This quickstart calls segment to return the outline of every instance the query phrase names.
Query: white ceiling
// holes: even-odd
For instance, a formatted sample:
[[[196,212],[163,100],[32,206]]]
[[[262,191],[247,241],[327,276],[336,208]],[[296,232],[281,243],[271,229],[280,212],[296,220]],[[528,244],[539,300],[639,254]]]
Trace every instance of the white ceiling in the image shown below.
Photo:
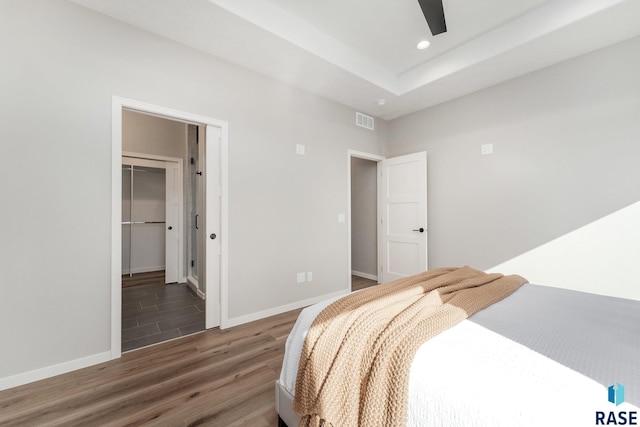
[[[352,107],[357,110],[385,119],[392,119],[469,93],[640,34],[640,0],[443,0],[448,32],[432,37],[417,0],[74,0],[70,0],[122,21]],[[428,39],[432,45],[422,52],[416,49],[417,41]],[[384,106],[376,105],[379,99],[387,100]]]

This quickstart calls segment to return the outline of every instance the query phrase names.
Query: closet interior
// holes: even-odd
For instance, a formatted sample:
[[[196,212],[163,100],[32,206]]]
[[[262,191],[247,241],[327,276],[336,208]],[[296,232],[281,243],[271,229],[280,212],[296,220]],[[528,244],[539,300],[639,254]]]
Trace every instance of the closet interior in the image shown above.
[[[132,276],[137,273],[143,273],[165,270],[165,217],[166,207],[165,188],[165,178],[166,172],[164,168],[158,168],[130,165],[123,165],[122,172],[122,274]]]

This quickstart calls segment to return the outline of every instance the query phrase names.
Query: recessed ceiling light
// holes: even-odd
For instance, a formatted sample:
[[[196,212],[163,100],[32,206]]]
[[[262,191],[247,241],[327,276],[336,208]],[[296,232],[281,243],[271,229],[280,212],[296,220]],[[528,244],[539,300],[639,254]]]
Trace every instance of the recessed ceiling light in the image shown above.
[[[376,104],[379,106],[384,106],[386,104],[386,100],[382,99],[381,99],[377,101],[376,100]]]
[[[423,40],[419,42],[416,47],[420,50],[423,50],[430,46],[430,42],[426,40]]]

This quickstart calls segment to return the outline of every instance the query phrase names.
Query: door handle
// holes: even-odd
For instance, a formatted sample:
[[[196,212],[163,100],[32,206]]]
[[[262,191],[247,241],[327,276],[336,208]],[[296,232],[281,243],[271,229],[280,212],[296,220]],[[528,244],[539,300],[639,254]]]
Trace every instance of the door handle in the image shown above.
[[[198,222],[199,214],[196,214],[195,217],[195,229],[198,230],[199,230]]]
[[[168,226],[168,230],[172,230],[174,228],[172,226]]]
[[[211,233],[210,235],[210,239],[216,239],[216,237],[217,237],[215,233]]]
[[[415,229],[411,231],[420,231],[418,232],[422,233],[424,232],[424,228],[422,227],[418,228],[420,229]]]

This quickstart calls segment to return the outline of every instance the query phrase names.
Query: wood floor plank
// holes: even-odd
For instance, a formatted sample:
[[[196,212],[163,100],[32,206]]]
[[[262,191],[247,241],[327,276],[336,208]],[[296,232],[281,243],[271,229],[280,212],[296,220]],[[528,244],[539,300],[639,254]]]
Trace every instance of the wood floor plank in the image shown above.
[[[292,327],[299,310],[292,312],[222,331],[215,329],[125,354],[120,359],[28,385],[0,392],[0,425],[7,425],[142,425],[188,425],[217,425],[236,424],[255,419],[261,426],[268,416],[264,413],[274,406],[274,382],[279,373],[271,368],[280,364],[284,351],[283,337]]]
[[[122,276],[122,284],[123,288],[142,286],[150,284],[160,283],[164,283],[165,279],[165,273],[164,269],[159,271],[152,272],[133,274],[131,277],[127,274]]]
[[[277,425],[274,384],[280,372],[286,339],[300,311],[296,310],[224,330],[213,329],[123,354],[122,358],[73,372],[0,392],[0,425],[5,426],[138,426],[142,425],[163,426],[216,426],[233,427],[246,426],[257,427]]]
[[[47,422],[58,419],[68,423],[76,417],[82,415],[84,425],[91,425],[95,417],[117,417],[123,409],[144,407],[149,400],[160,400],[181,392],[187,387],[195,387],[204,382],[215,385],[228,380],[226,373],[230,371],[242,374],[244,369],[248,369],[266,359],[270,350],[279,349],[279,344],[272,337],[255,337],[251,341],[239,343],[231,346],[229,351],[214,352],[201,359],[196,352],[182,359],[179,367],[173,364],[150,370],[143,370],[134,375],[128,375],[105,384],[100,384],[93,389],[91,394],[76,395],[68,399],[57,399],[49,405],[42,404],[38,409],[40,420]],[[87,417],[82,414],[89,406],[91,410],[91,417]]]
[[[225,387],[231,393],[235,392],[239,384],[248,383],[247,388],[255,388],[254,381],[266,380],[266,376],[274,376],[259,364],[259,358],[254,357],[245,359],[231,368],[236,374],[229,375],[230,368],[224,365],[205,371],[194,372],[174,377],[128,394],[125,400],[118,397],[116,402],[105,402],[102,408],[93,407],[90,413],[80,410],[74,412],[75,421],[83,425],[103,425],[111,419],[117,419],[119,424],[141,425],[153,420],[157,422],[169,420],[168,424],[179,425],[177,417],[183,420],[193,415],[183,411],[193,411],[195,399],[205,400],[207,406],[211,406],[211,397],[215,396],[217,403],[223,405],[230,393],[220,396],[218,390]],[[261,377],[255,374],[261,370],[266,371]]]

